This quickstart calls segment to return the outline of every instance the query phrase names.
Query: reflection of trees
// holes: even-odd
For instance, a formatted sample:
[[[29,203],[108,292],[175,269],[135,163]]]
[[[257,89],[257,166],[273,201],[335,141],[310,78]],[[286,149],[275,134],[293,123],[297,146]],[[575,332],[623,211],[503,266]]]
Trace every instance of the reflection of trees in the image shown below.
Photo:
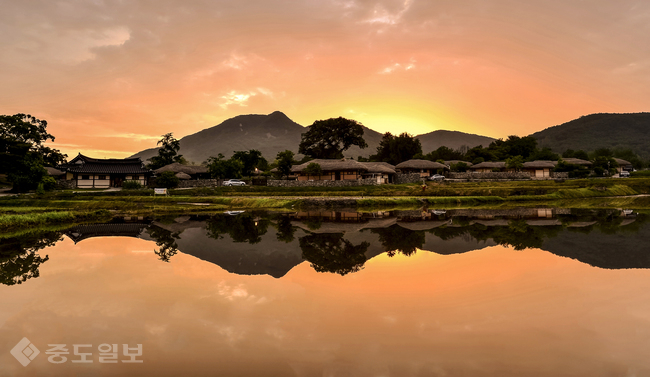
[[[291,224],[291,218],[288,216],[279,216],[276,223],[277,229],[276,237],[278,241],[282,241],[286,243],[289,243],[293,241],[295,237],[294,236],[296,230]]]
[[[1,240],[0,247],[0,284],[10,285],[19,284],[31,278],[39,277],[39,266],[50,258],[48,256],[42,257],[36,252],[46,247],[52,246],[62,238],[60,232],[39,232]]]
[[[176,255],[178,251],[178,246],[176,242],[177,239],[180,239],[179,233],[174,233],[168,230],[156,226],[152,226],[146,230],[150,237],[156,241],[156,245],[160,248],[158,250],[154,250],[154,253],[159,256],[159,259],[164,262],[169,262],[172,256]]]
[[[299,242],[303,258],[311,263],[311,266],[318,272],[331,272],[343,275],[353,272],[359,271],[363,266],[366,260],[365,253],[370,245],[368,242],[363,242],[355,247],[350,241],[343,239],[343,233],[336,233],[334,234],[311,234],[300,238]]]
[[[228,234],[234,242],[247,242],[251,244],[255,244],[261,242],[261,236],[266,234],[270,221],[268,218],[261,218],[249,213],[244,213],[236,216],[224,215],[218,215],[211,218],[206,222],[206,228],[209,237],[217,239],[223,238],[222,234]]]
[[[404,228],[398,225],[393,225],[387,228],[371,229],[371,232],[379,235],[379,240],[382,244],[387,252],[388,256],[394,256],[396,251],[400,251],[404,255],[409,256],[415,253],[418,248],[422,248],[425,242],[425,231],[416,231]]]

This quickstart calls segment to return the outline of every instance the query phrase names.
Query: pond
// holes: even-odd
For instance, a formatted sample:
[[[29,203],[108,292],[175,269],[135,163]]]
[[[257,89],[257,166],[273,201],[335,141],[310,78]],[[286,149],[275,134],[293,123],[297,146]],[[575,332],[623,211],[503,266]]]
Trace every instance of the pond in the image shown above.
[[[212,215],[117,218],[106,224],[79,225],[58,231],[39,230],[0,239],[0,376],[62,375],[141,376],[158,375],[327,376],[650,376],[650,250],[650,216],[630,210],[582,210],[555,208],[520,208],[499,210],[471,209],[370,212],[326,211],[284,213],[240,211]]]

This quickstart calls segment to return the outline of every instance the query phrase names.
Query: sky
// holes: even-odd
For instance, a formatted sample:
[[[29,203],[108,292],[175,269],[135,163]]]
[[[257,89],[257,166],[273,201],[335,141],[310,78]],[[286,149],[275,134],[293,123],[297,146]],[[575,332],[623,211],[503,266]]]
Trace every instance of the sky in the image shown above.
[[[48,131],[57,138],[52,145],[72,157],[81,152],[92,157],[121,158],[153,146],[168,131],[181,138],[241,114],[267,114],[278,110],[305,127],[317,120],[341,116],[356,120],[375,131],[418,134],[445,129],[503,138],[513,134],[523,136],[591,113],[648,111],[650,100],[650,1],[560,0],[533,1],[495,0],[292,0],[227,1],[223,0],[77,0],[0,0],[0,114],[26,113],[48,121]]]

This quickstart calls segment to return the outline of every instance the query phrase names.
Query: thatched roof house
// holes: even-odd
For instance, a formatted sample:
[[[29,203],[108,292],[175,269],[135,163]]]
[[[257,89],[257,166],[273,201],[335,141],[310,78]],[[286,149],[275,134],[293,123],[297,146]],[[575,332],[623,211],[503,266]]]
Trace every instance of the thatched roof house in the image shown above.
[[[191,177],[190,175],[183,172],[179,172],[175,174],[176,177],[183,180],[187,180],[191,179]]]
[[[589,161],[576,158],[563,158],[563,161],[566,163],[570,164],[583,166],[588,167],[592,165],[593,164]],[[557,162],[554,162],[554,164],[557,164]]]
[[[291,172],[297,175],[297,180],[352,180],[362,178],[362,174],[367,173],[369,168],[355,160],[342,158],[344,159],[315,159],[299,165],[295,165],[291,168]],[[306,174],[305,170],[309,165],[314,163],[318,164],[323,172],[319,175]]]
[[[158,175],[164,172],[170,171],[176,174],[179,173],[183,173],[195,179],[204,178],[209,178],[210,174],[208,168],[204,166],[185,165],[178,163],[173,163],[154,170],[154,172]]]
[[[467,165],[468,167],[473,165],[472,163],[468,161],[456,160],[446,160],[448,161],[444,161],[445,165],[449,166],[454,165],[459,163],[463,163]]]
[[[537,178],[549,178],[551,175],[551,171],[556,165],[553,161],[545,160],[535,160],[537,161],[523,162],[523,171],[530,173],[532,177]]]
[[[505,171],[506,167],[506,163],[502,161],[485,161],[480,163],[472,165],[470,169],[476,172],[491,172],[496,169],[503,171]]]
[[[392,174],[396,174],[395,166],[386,162],[360,162],[368,169],[368,173],[375,173]]]
[[[440,170],[449,170],[449,167],[443,164],[437,162],[426,160],[416,159],[412,159],[400,163],[394,167],[402,173],[420,173],[420,177],[427,177],[438,172]]]
[[[51,167],[45,167],[45,171],[46,170],[48,175],[50,176],[57,177],[64,175],[65,173],[64,171]]]

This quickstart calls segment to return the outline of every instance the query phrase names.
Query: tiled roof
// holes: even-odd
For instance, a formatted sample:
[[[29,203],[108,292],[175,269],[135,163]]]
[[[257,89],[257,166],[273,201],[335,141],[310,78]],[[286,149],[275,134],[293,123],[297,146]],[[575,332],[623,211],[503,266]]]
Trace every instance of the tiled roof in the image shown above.
[[[146,174],[152,171],[149,169],[145,168],[140,158],[116,159],[100,159],[90,158],[80,154],[67,164],[59,165],[58,169],[75,173],[109,174]]]

